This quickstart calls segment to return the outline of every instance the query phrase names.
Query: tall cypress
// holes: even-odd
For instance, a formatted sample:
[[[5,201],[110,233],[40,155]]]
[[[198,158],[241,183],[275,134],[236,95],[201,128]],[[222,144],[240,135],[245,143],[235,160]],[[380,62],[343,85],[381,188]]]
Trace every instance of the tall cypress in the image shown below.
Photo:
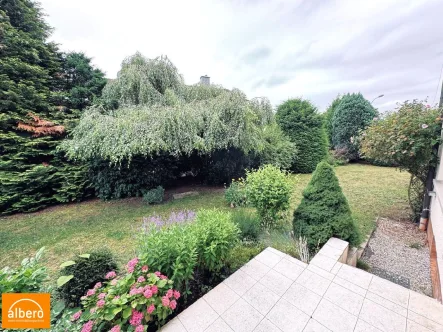
[[[295,98],[286,101],[278,106],[276,114],[276,120],[283,131],[295,145],[297,149],[297,155],[292,166],[292,171],[299,173],[310,173],[314,171],[318,163],[326,157],[327,153],[327,139],[323,124],[323,120],[317,109],[310,101],[299,98]]]
[[[63,156],[56,152],[56,146],[66,134],[69,127],[68,119],[78,118],[78,114],[74,114],[57,101],[61,91],[66,88],[61,84],[63,76],[63,62],[56,45],[46,41],[52,29],[46,24],[42,10],[36,2],[29,0],[0,0],[0,213],[32,211],[56,202],[74,200],[82,196],[87,177],[85,168],[80,165],[74,165],[67,163]]]

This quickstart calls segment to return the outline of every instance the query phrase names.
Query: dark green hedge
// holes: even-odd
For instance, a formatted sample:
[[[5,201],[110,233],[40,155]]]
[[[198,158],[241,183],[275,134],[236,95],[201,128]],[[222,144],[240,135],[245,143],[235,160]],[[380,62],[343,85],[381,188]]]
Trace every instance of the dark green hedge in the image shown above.
[[[317,164],[327,156],[327,140],[323,124],[322,116],[318,113],[317,108],[312,105],[308,100],[298,99],[291,99],[278,106],[276,116],[276,120],[286,135],[296,144],[297,151],[297,157],[294,161],[292,167],[292,171],[299,173],[310,173],[314,171]]]
[[[80,298],[85,295],[88,289],[92,289],[96,283],[105,281],[105,276],[108,272],[117,270],[117,262],[109,249],[101,249],[90,253],[90,258],[84,258],[77,256],[71,259],[77,263],[64,268],[60,271],[60,275],[64,276],[71,275],[75,276],[71,280],[58,289],[58,295],[65,301],[66,305],[74,307],[80,305]]]
[[[341,100],[341,96],[339,94],[331,103],[324,114],[324,119],[325,129],[328,140],[329,145],[332,150],[334,148],[332,140],[332,133],[333,129],[332,120],[334,116],[336,110]]]
[[[335,149],[346,149],[349,160],[358,160],[360,157],[360,151],[359,136],[362,130],[366,128],[378,114],[377,110],[371,105],[369,101],[365,99],[361,93],[355,94],[347,94],[342,97],[340,103],[336,108],[332,120],[332,142]]]

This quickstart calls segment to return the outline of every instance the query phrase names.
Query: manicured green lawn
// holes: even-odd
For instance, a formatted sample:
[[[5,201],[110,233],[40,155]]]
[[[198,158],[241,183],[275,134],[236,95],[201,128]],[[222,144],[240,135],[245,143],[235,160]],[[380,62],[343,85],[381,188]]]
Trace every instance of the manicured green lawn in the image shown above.
[[[211,192],[205,192],[200,195],[153,206],[145,206],[140,199],[129,199],[107,202],[96,200],[75,204],[54,207],[37,213],[23,214],[0,218],[0,268],[6,265],[16,266],[25,256],[32,254],[43,245],[47,248],[46,256],[48,265],[52,271],[56,271],[60,263],[67,260],[74,254],[89,252],[92,248],[108,246],[118,257],[123,262],[135,254],[135,238],[144,218],[155,214],[166,216],[171,212],[187,209],[196,210],[203,208],[218,208],[230,210],[224,200],[222,189]],[[372,231],[376,216],[386,216],[394,218],[406,218],[408,214],[407,197],[408,175],[391,168],[355,164],[335,168],[340,182],[355,217],[364,235]],[[298,181],[294,188],[292,208],[295,208],[300,201],[303,189],[309,181],[311,175],[298,175]]]

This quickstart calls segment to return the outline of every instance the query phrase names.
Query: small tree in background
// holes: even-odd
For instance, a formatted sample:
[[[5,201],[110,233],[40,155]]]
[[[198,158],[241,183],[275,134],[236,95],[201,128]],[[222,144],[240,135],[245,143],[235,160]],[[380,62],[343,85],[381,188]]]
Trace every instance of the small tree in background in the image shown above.
[[[436,166],[438,161],[438,156],[433,151],[433,146],[440,141],[441,125],[440,110],[433,108],[420,101],[415,100],[411,102],[407,101],[400,105],[397,111],[393,112],[385,113],[382,118],[372,123],[361,136],[361,150],[365,158],[369,158],[382,163],[397,165],[402,170],[408,171],[411,175],[411,180],[409,188],[409,202],[414,214],[414,218],[418,218],[421,211],[426,178],[429,170],[430,166]]]
[[[323,120],[316,107],[312,105],[310,101],[298,98],[296,99],[291,99],[278,106],[276,116],[276,120],[284,132],[296,146],[298,152],[297,157],[293,162],[292,170],[301,173],[311,173],[319,162],[327,156],[327,140],[323,124]]]
[[[344,240],[348,241],[352,244],[357,244],[359,239],[358,231],[353,219],[351,213],[347,200],[342,191],[332,166],[323,161],[319,163],[313,175],[311,180],[303,193],[303,198],[300,204],[294,213],[293,226],[296,237],[306,237],[310,249],[314,250],[317,246],[321,246],[328,241],[329,238],[334,236]]]
[[[342,97],[340,102],[335,111],[332,120],[332,142],[335,149],[346,149],[350,160],[358,160],[360,156],[359,137],[361,130],[365,129],[377,115],[376,109],[363,97],[361,93],[356,94],[347,94]]]
[[[324,119],[326,135],[327,135],[330,148],[333,148],[332,135],[332,128],[333,130],[332,121],[333,117],[337,108],[340,103],[342,96],[338,95],[337,96],[331,103],[324,114]]]

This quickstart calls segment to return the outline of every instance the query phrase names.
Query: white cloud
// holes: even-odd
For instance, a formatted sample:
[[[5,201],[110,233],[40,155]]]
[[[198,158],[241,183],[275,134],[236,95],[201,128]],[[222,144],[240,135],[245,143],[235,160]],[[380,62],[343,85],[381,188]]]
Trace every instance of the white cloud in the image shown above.
[[[397,101],[429,97],[429,102],[433,103],[443,61],[443,21],[440,14],[443,10],[443,2],[439,0],[406,1],[402,0],[350,0],[260,1],[252,0],[234,1],[221,0],[157,1],[129,0],[125,1],[103,0],[41,0],[43,7],[49,16],[48,21],[55,29],[52,39],[60,43],[63,50],[83,51],[94,58],[94,63],[106,72],[108,77],[115,77],[124,58],[138,51],[149,57],[166,54],[181,71],[187,83],[195,83],[204,74],[211,76],[211,80],[228,88],[238,87],[250,96],[267,96],[274,105],[290,97],[302,96],[312,100],[322,111],[338,93],[360,91],[370,100],[381,94],[386,95],[373,104],[383,110],[392,108]]]

